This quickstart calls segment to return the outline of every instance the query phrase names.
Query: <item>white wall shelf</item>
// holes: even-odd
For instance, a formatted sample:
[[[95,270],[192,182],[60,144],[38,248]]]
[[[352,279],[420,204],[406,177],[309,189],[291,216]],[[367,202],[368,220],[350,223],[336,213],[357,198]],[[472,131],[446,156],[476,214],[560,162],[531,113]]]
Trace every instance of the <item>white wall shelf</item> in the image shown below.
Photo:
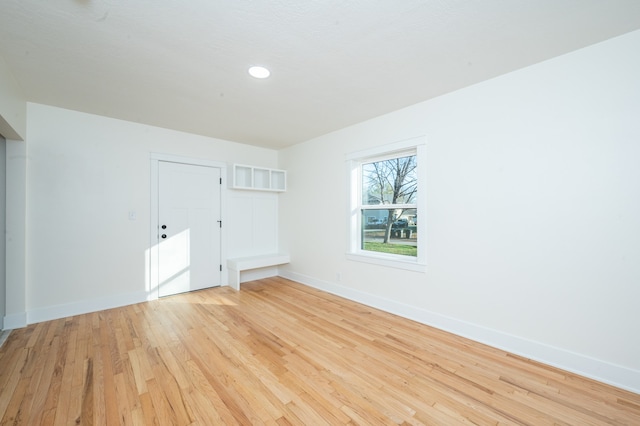
[[[230,169],[232,175],[230,180],[232,189],[254,190],[263,191],[283,192],[286,191],[286,171],[282,170],[272,169],[239,164],[234,164]]]

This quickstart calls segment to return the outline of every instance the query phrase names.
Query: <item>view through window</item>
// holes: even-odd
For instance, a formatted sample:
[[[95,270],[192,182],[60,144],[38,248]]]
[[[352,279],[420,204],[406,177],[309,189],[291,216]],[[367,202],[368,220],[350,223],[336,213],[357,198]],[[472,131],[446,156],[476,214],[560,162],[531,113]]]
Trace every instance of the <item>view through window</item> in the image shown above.
[[[366,160],[361,163],[360,172],[360,195],[361,229],[360,246],[361,250],[395,255],[417,257],[418,226],[417,207],[418,187],[417,164],[417,155],[413,152],[405,152],[396,156]]]

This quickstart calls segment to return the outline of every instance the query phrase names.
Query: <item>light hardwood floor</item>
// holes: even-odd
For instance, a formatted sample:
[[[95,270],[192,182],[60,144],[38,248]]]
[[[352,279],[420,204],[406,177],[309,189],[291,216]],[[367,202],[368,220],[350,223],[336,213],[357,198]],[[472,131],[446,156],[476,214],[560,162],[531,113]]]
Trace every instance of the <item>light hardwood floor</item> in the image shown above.
[[[280,278],[272,278],[244,284],[240,293],[225,287],[168,297],[161,300],[32,325],[13,332],[0,350],[0,420],[2,424],[46,425],[91,424],[190,425],[275,424],[279,425],[404,424],[452,425],[460,423],[490,425],[501,424],[640,425],[640,396],[531,361]]]

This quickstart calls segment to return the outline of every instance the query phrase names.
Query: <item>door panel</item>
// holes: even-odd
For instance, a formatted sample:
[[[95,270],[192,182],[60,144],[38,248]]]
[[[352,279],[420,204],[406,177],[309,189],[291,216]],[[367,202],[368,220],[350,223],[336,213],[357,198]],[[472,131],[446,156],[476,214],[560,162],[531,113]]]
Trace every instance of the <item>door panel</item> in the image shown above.
[[[220,267],[221,261],[220,240],[221,236],[219,223],[220,217],[220,169],[209,167],[159,161],[159,247],[158,251],[159,269],[159,297],[183,292],[196,290],[220,285],[221,278]]]

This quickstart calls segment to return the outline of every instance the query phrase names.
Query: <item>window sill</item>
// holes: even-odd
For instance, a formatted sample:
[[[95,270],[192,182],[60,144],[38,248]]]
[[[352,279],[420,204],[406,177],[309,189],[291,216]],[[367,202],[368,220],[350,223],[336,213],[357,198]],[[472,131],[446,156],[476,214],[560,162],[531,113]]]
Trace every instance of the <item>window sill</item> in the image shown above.
[[[391,259],[387,257],[365,254],[347,253],[346,256],[347,260],[362,262],[383,266],[425,273],[426,271],[426,265],[413,260],[404,261],[402,260]]]

